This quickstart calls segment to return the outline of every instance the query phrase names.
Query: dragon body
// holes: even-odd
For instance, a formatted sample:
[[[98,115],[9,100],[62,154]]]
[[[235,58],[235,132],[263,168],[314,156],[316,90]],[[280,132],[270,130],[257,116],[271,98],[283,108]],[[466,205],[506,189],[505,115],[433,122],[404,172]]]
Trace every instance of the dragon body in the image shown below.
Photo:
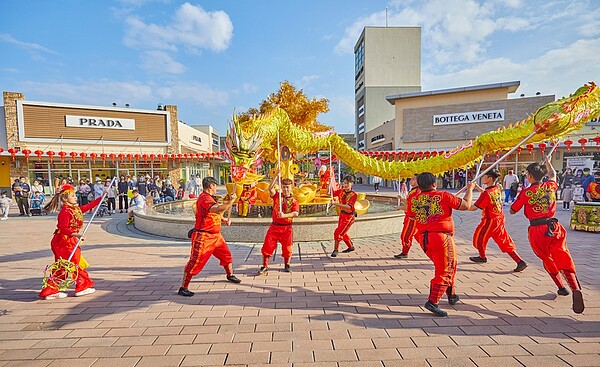
[[[407,162],[381,160],[363,155],[344,142],[340,136],[334,133],[315,133],[293,124],[284,110],[278,107],[266,115],[259,116],[242,124],[235,120],[227,135],[227,148],[232,164],[232,174],[234,181],[257,181],[263,177],[256,174],[253,168],[256,161],[260,157],[264,149],[268,149],[277,138],[278,132],[281,145],[286,145],[293,152],[307,154],[329,149],[346,164],[357,171],[370,175],[375,175],[388,179],[406,178],[421,172],[430,172],[437,175],[455,168],[470,166],[482,158],[485,152],[508,150],[519,144],[527,136],[532,135],[526,143],[536,143],[556,139],[569,133],[580,129],[590,120],[600,116],[600,89],[591,82],[579,88],[574,94],[539,108],[534,115],[515,123],[481,135],[467,144],[433,157]]]

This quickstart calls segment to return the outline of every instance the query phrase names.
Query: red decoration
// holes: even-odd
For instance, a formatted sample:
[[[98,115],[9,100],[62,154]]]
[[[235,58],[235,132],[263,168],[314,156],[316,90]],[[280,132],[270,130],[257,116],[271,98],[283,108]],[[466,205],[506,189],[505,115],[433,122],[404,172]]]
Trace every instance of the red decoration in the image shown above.
[[[25,156],[26,160],[26,162],[29,162],[29,158],[31,153],[31,150],[25,149],[26,150],[22,150],[22,152]]]
[[[15,161],[15,157],[17,152],[19,151],[14,148],[9,148],[7,151],[11,154],[12,160]]]
[[[110,154],[109,155],[109,156],[113,163],[114,163],[117,156],[115,155],[117,154],[112,153]]]
[[[545,150],[547,146],[545,143],[539,143],[538,146],[541,150],[542,155],[545,154]]]
[[[129,161],[131,162],[133,159],[133,155],[129,153],[126,155],[126,156]]]
[[[520,156],[521,150],[522,152],[522,147],[519,146],[517,149],[517,156]]]
[[[141,155],[139,154],[135,154],[134,156],[135,160],[139,162],[141,158]]]
[[[87,153],[83,152],[78,155],[81,157],[81,158],[84,163],[86,161]]]
[[[41,157],[44,153],[43,151],[38,149],[39,150],[34,151],[34,153],[38,158],[38,162],[41,161]]]
[[[148,160],[148,154],[142,154],[142,159],[147,162]]]
[[[600,136],[596,136],[598,137],[593,138],[593,140],[596,144],[597,148],[597,150],[600,150]],[[0,151],[1,153],[1,149]]]
[[[154,162],[155,158],[156,160],[156,155],[154,154],[150,154],[149,156],[151,161]]]
[[[0,148],[0,152],[1,154],[4,150],[1,146]]]
[[[583,152],[585,152],[585,144],[589,141],[585,138],[582,138],[577,141],[581,144],[582,153]]]
[[[123,153],[119,153],[121,154],[118,154],[118,159],[119,157],[120,162],[124,162],[125,160],[125,155]]]
[[[52,151],[49,151],[45,153],[49,156],[50,163],[54,162],[53,161],[53,157],[55,154],[56,153]]]
[[[180,163],[182,159],[182,157],[183,155],[180,153],[176,155],[178,156],[177,157],[179,161]]]
[[[67,153],[63,151],[61,151],[57,154],[60,156],[62,162],[64,163],[66,155],[67,155]]]
[[[533,151],[534,145],[532,144],[527,144],[526,147],[528,150],[530,155],[533,155]]]
[[[158,154],[157,156],[160,161],[162,161],[164,157],[163,154]]]
[[[70,155],[74,163],[76,160],[76,158],[78,154],[76,152],[72,152],[68,155]]]
[[[571,145],[574,143],[573,140],[567,139],[569,140],[564,141],[564,143],[567,147],[567,152],[569,152],[570,154],[571,149]]]
[[[95,163],[98,156],[98,154],[96,153],[91,153],[90,156],[92,159],[94,163]]]
[[[107,154],[105,153],[101,153],[100,155],[100,159],[101,158],[103,162],[105,162],[107,158]]]
[[[172,161],[175,161],[177,157],[176,154],[171,154],[170,157]]]

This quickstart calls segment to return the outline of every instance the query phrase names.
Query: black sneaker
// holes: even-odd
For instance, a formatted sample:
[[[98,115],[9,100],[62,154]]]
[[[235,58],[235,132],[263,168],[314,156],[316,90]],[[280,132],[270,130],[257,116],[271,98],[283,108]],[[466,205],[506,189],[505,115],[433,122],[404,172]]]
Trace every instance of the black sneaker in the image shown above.
[[[437,316],[441,317],[445,317],[448,315],[447,312],[446,312],[439,308],[437,304],[435,304],[428,300],[424,306],[425,308]]]
[[[408,254],[402,253],[394,255],[395,258],[400,259],[404,259],[408,257]]]
[[[563,296],[567,296],[571,293],[564,287],[558,289],[557,294]]]
[[[460,299],[461,298],[457,295],[455,294],[453,295],[449,295],[448,298],[448,303],[451,305],[455,305]]]
[[[284,271],[288,273],[291,273],[292,272],[291,268],[289,264],[286,264],[284,267]]]
[[[469,258],[472,262],[481,263],[485,263],[487,262],[487,258],[482,258],[479,256],[475,256],[477,257],[469,257]]]
[[[229,275],[231,276],[227,276],[227,280],[233,283],[239,284],[240,282],[241,284],[241,280],[234,275]]]
[[[527,264],[525,261],[520,261],[517,265],[517,267],[512,271],[515,272],[520,272],[527,268],[528,265]]]
[[[334,250],[331,254],[331,257],[337,257],[338,255],[338,251]]]
[[[261,266],[257,273],[259,275],[267,275],[268,273],[268,268],[264,266]]]
[[[195,293],[191,291],[186,288],[182,287],[181,286],[178,292],[178,295],[185,296],[185,297],[189,297],[194,296]]]
[[[354,247],[350,247],[342,251],[343,253],[347,253],[355,251],[355,247],[353,246]]]
[[[585,307],[584,304],[583,296],[581,290],[573,290],[572,298],[573,300],[572,308],[575,313],[579,314],[583,312]]]

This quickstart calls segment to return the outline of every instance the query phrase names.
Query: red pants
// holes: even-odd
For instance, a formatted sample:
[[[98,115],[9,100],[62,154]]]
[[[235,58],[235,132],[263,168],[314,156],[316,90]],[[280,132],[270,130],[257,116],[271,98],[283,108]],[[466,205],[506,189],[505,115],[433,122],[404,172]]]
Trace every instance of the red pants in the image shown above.
[[[273,254],[276,248],[278,241],[282,246],[282,255],[285,264],[288,264],[292,255],[293,233],[293,229],[291,225],[283,226],[279,226],[271,224],[266,234],[263,245],[261,250],[263,257],[270,258]]]
[[[556,274],[561,271],[576,273],[575,265],[566,244],[566,232],[563,226],[559,223],[554,223],[555,227],[554,236],[545,236],[548,226],[546,225],[534,226],[530,226],[528,230],[528,236],[533,251],[543,262],[545,270],[550,274]]]
[[[334,240],[338,243],[343,240],[344,242],[349,248],[353,246],[351,239],[347,234],[355,219],[354,215],[348,214],[340,213],[339,217],[338,226],[334,232]]]
[[[502,252],[507,253],[516,251],[516,247],[514,242],[506,230],[504,218],[484,218],[475,230],[473,237],[473,246],[479,251],[480,257],[485,258],[485,253],[489,239],[492,238],[497,244]]]
[[[409,251],[412,245],[412,241],[416,234],[416,227],[414,218],[405,215],[403,223],[403,226],[400,238],[402,246],[402,254],[408,254]]]
[[[70,237],[60,234],[55,234],[52,239],[51,244],[51,248],[57,262],[60,259],[68,259],[76,244],[78,239],[74,237]],[[79,267],[77,277],[75,280],[76,287],[75,291],[79,292],[91,287],[95,284],[93,280],[91,280],[87,272]],[[43,288],[38,297],[45,297],[59,292],[59,290],[49,286]],[[70,261],[79,266],[79,264],[81,253],[80,247],[78,247]]]
[[[424,252],[433,262],[435,269],[434,276],[430,282],[430,291],[429,300],[433,303],[437,304],[445,292],[449,289],[452,295],[455,290],[454,284],[457,270],[457,259],[455,246],[452,235],[442,233],[428,232],[428,243],[424,245],[424,234],[418,233],[419,242]]]
[[[188,288],[191,278],[199,273],[203,268],[211,256],[212,254],[220,261],[220,265],[227,269],[232,262],[232,257],[227,245],[221,233],[193,232],[191,240],[192,242],[190,258],[184,269],[184,275],[182,285],[183,288]]]

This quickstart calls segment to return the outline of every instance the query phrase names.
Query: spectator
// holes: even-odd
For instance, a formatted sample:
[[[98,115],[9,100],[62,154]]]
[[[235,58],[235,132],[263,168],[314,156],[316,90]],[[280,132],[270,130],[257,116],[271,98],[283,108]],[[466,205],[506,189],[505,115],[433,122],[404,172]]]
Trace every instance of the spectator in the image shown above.
[[[37,216],[38,215],[41,215],[41,208],[43,204],[44,200],[43,195],[42,197],[41,192],[38,191],[37,190],[31,199],[31,210],[35,212]]]
[[[504,176],[503,181],[503,187],[505,195],[504,205],[514,202],[514,198],[516,197],[511,195],[511,188],[512,188],[515,181],[518,185],[519,179],[513,172],[513,170],[509,170],[507,175]],[[515,189],[515,193],[516,195],[516,191]]]
[[[12,199],[7,197],[7,191],[3,191],[0,195],[0,220],[7,220],[8,218],[10,204],[11,204],[13,200]]]
[[[107,188],[107,204],[109,212],[113,213],[113,215],[116,211],[116,198],[118,194],[118,190],[116,186],[117,185],[111,185],[111,180],[107,179],[105,183],[105,187]]]
[[[120,180],[117,185],[117,191],[119,203],[119,207],[120,213],[123,213],[123,208],[127,213],[128,207],[129,199],[127,195],[129,188],[129,183],[125,178],[125,176],[121,175]]]
[[[95,185],[93,185],[93,190],[94,200],[102,196],[105,187],[102,183],[102,181],[99,177],[98,179],[97,177]]]
[[[168,183],[164,182],[161,192],[161,197],[164,202],[173,201],[176,196],[176,192],[172,185]]]
[[[583,171],[582,188],[584,189],[584,193],[588,191],[588,187],[593,181],[594,183],[594,178],[590,173],[590,168],[587,167],[583,169]],[[584,201],[590,201],[586,195],[584,199],[586,200]]]
[[[29,205],[30,187],[26,180],[22,175],[19,179],[16,179],[12,186],[13,196],[15,199],[19,208],[20,214],[19,216],[31,216]]]
[[[573,199],[573,191],[574,191],[572,186],[571,183],[567,182],[568,183],[564,183],[564,186],[562,191],[561,194],[563,202],[563,210],[570,210],[570,204]]]
[[[77,194],[79,201],[79,206],[87,205],[89,201],[88,198],[89,193],[90,194],[91,190],[88,184],[83,180],[83,179],[79,181],[79,185],[77,189]]]
[[[198,194],[198,188],[199,190],[198,184],[195,178],[195,175],[191,173],[190,178],[187,183],[187,189],[188,193],[197,196]]]
[[[373,176],[373,183],[375,192],[378,193],[379,191],[379,187],[382,180],[379,176]]]
[[[573,178],[573,183],[575,186],[579,184],[580,185],[584,184],[583,183],[583,171],[580,169],[579,168],[576,172],[575,176]]]
[[[134,212],[138,212],[143,211],[146,207],[146,203],[145,198],[141,195],[139,193],[135,188],[132,192],[133,197],[131,199],[129,204],[127,225],[128,224],[132,224],[134,221]]]
[[[576,183],[573,192],[573,200],[575,203],[582,202],[584,201],[585,193],[580,183]]]
[[[144,196],[144,198],[147,194],[147,184],[144,177],[142,176],[140,176],[137,185],[137,189],[140,195]]]

